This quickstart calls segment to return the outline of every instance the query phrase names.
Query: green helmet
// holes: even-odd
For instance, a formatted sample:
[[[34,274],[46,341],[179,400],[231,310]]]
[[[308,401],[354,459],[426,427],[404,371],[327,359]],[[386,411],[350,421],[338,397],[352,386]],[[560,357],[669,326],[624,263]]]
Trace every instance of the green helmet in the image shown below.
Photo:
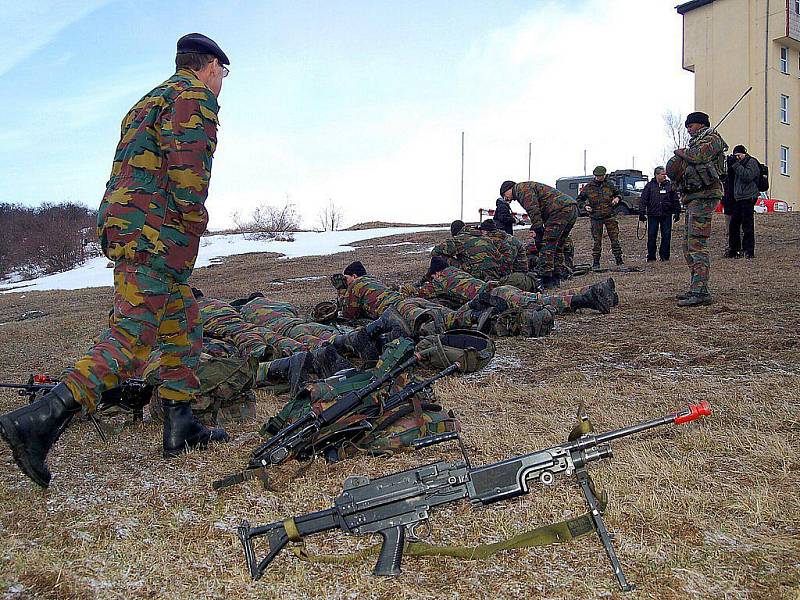
[[[603,176],[607,174],[607,168],[601,165],[600,166],[596,166],[593,171],[593,175],[596,176]]]

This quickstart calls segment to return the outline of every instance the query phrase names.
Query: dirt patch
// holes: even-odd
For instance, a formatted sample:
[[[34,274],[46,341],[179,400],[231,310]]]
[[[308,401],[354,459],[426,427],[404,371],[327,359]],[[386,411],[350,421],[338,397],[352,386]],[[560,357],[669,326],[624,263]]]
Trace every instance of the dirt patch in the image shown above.
[[[442,404],[457,411],[464,424],[464,436],[474,464],[497,460],[563,442],[573,422],[576,404],[583,399],[598,431],[619,427],[663,414],[691,402],[710,400],[716,413],[705,421],[614,444],[615,457],[591,470],[610,497],[607,519],[629,579],[638,585],[637,598],[797,598],[800,591],[800,466],[796,449],[800,440],[800,384],[798,276],[800,215],[756,215],[757,259],[723,261],[723,220],[714,219],[712,285],[716,304],[693,309],[677,309],[673,295],[686,289],[689,276],[679,251],[683,228],[676,227],[672,261],[644,265],[644,242],[635,242],[636,217],[620,219],[626,261],[645,268],[643,272],[614,274],[622,304],[609,315],[586,313],[559,317],[554,334],[544,339],[499,339],[497,361],[483,373],[442,381],[435,386]],[[348,566],[307,564],[285,551],[258,583],[249,581],[235,528],[243,518],[259,524],[329,507],[347,475],[376,476],[457,455],[451,448],[437,447],[389,459],[362,457],[329,466],[317,461],[296,477],[297,463],[276,469],[276,492],[264,492],[256,481],[215,494],[209,483],[241,467],[257,439],[254,425],[231,427],[232,443],[167,462],[160,458],[160,429],[151,422],[128,427],[104,445],[87,422],[78,423],[65,432],[49,459],[55,480],[47,493],[38,492],[14,467],[7,447],[0,446],[0,589],[10,598],[196,598],[200,597],[383,598],[580,598],[621,597],[596,537],[550,547],[509,552],[481,562],[406,558],[403,577],[387,580],[372,578],[370,562]],[[307,308],[334,295],[326,277],[356,259],[390,284],[417,279],[427,266],[426,250],[447,234],[443,231],[368,240],[353,252],[289,260],[269,255],[245,255],[196,272],[191,282],[209,294],[232,300],[256,290]],[[37,369],[56,374],[76,360],[101,331],[111,299],[110,288],[90,290],[16,293],[0,296],[0,372],[6,380],[21,381]],[[565,479],[521,499],[477,509],[464,503],[432,513],[432,542],[471,545],[497,539],[584,511],[575,482]],[[328,534],[308,541],[314,552],[342,553],[366,546],[375,540]],[[586,260],[591,246],[587,220],[579,219],[573,234],[579,259]],[[264,419],[278,409],[283,399],[259,392],[259,418]],[[0,409],[7,410],[21,402],[14,393],[0,392]],[[47,313],[33,320],[8,319],[29,311]],[[581,286],[602,277],[588,274],[574,282]],[[606,239],[604,262],[611,259]]]

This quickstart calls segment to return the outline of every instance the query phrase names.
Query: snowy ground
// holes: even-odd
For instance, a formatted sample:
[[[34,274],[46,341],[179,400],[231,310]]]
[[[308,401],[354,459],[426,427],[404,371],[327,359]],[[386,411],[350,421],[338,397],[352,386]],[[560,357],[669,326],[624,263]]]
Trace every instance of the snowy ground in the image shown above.
[[[396,228],[381,228],[352,231],[318,232],[301,232],[294,234],[295,241],[287,242],[268,240],[247,240],[240,234],[205,236],[201,242],[196,268],[205,267],[224,257],[241,254],[264,252],[273,252],[283,254],[285,258],[326,255],[353,250],[353,247],[348,245],[359,241],[399,234],[432,231],[442,228],[422,227],[400,227]],[[72,270],[25,281],[0,285],[0,294],[16,291],[39,291],[61,289],[69,290],[113,285],[113,270],[107,267],[109,260],[104,257],[97,257]]]

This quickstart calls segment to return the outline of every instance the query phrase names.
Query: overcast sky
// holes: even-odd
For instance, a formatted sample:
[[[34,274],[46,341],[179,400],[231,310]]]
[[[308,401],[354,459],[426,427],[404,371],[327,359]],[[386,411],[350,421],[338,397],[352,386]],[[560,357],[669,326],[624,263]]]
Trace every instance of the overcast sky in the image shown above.
[[[685,113],[693,109],[693,76],[681,69],[681,19],[670,0],[469,1],[234,1],[28,1],[4,6],[4,35],[0,37],[0,90],[4,103],[0,124],[0,201],[30,205],[71,200],[96,208],[103,194],[123,116],[134,102],[173,72],[175,41],[186,32],[201,31],[217,41],[232,61],[221,95],[220,130],[208,202],[212,229],[230,225],[233,211],[246,214],[259,204],[295,203],[307,226],[314,226],[319,212],[330,199],[343,210],[345,225],[367,220],[447,222],[460,215],[461,131],[466,133],[464,217],[475,221],[479,206],[492,207],[503,179],[527,180],[529,142],[533,142],[532,179],[552,184],[557,177],[583,173],[583,152],[587,149],[589,165],[650,170],[662,160],[665,141],[662,116],[666,110]]]

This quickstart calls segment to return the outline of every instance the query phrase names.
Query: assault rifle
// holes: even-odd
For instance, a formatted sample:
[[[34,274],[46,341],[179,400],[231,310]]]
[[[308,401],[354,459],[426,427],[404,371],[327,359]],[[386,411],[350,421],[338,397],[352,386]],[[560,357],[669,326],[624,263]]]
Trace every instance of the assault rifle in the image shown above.
[[[621,589],[626,592],[634,588],[626,580],[602,517],[602,507],[593,489],[587,467],[591,462],[612,457],[611,441],[667,424],[680,425],[711,414],[710,404],[702,402],[674,414],[600,434],[592,434],[587,416],[578,413],[582,421],[569,438],[575,438],[554,447],[483,466],[472,468],[458,432],[442,433],[417,440],[414,446],[421,448],[457,439],[464,459],[454,462],[441,461],[371,480],[360,476],[350,477],[345,481],[342,494],[335,499],[333,507],[262,526],[253,527],[245,520],[238,529],[251,577],[256,581],[290,540],[296,542],[309,535],[339,529],[349,534],[380,534],[383,540],[374,574],[381,576],[399,575],[406,534],[416,537],[419,526],[428,520],[431,509],[467,498],[475,505],[484,505],[521,496],[531,491],[530,482],[551,485],[557,475],[575,475],[588,506],[591,519],[607,554]],[[261,560],[256,560],[253,539],[265,535],[269,543],[269,553]]]
[[[314,453],[313,445],[319,432],[324,428],[357,410],[365,399],[401,373],[418,362],[418,356],[415,355],[362,388],[344,394],[333,404],[319,414],[310,411],[300,418],[284,428],[258,447],[252,452],[250,461],[243,471],[214,482],[212,488],[218,490],[258,477],[264,480],[268,467],[283,463],[292,456]],[[399,406],[423,389],[460,368],[460,364],[456,362],[427,380],[409,384],[385,400],[374,412],[387,411]]]
[[[126,414],[131,414],[134,421],[143,421],[143,408],[148,404],[152,391],[152,386],[142,379],[136,378],[131,378],[123,381],[119,386],[103,392],[96,408],[96,414],[105,414],[117,409]],[[40,392],[47,392],[54,388],[60,381],[44,373],[30,374],[27,384],[20,384],[0,383],[0,389],[17,389],[19,395],[27,398],[29,403],[33,402]],[[107,442],[107,437],[94,413],[88,416],[103,442]]]

